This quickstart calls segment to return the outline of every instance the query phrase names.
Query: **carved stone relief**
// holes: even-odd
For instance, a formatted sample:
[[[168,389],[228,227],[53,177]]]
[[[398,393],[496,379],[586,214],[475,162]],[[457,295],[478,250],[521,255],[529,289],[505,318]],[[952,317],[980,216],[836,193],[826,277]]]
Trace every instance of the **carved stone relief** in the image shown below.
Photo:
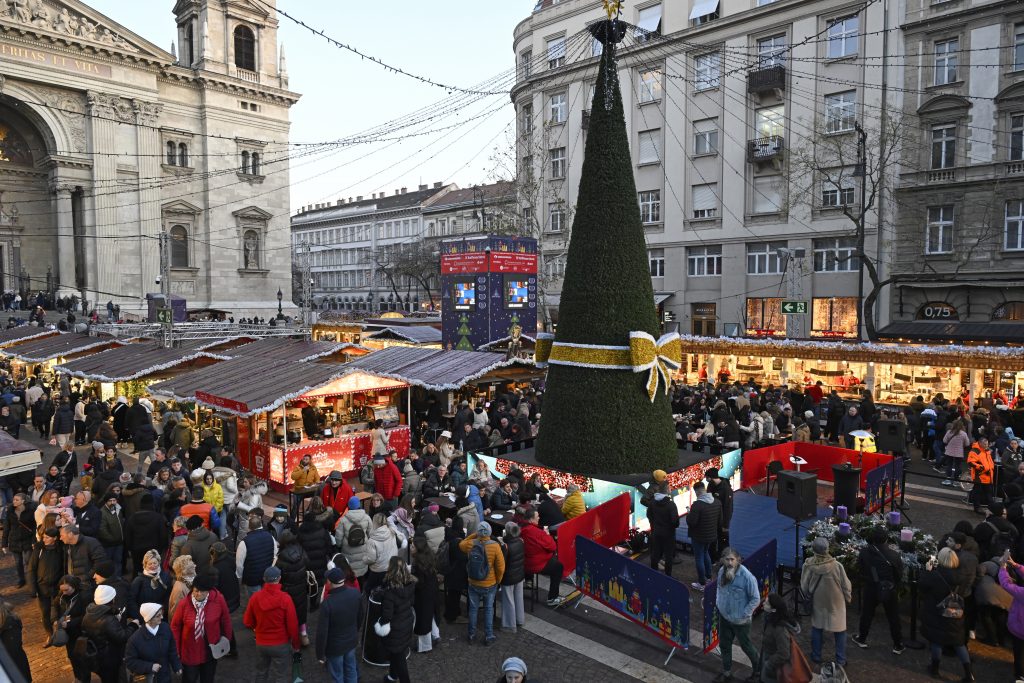
[[[87,138],[85,126],[86,100],[82,94],[65,90],[34,84],[23,84],[22,86],[36,97],[38,102],[47,107],[51,113],[64,122],[72,147],[71,151],[84,154],[87,150]]]
[[[60,34],[109,46],[125,52],[141,52],[138,48],[110,29],[93,24],[88,18],[71,14],[68,8],[39,0],[0,0],[0,20],[26,25]]]

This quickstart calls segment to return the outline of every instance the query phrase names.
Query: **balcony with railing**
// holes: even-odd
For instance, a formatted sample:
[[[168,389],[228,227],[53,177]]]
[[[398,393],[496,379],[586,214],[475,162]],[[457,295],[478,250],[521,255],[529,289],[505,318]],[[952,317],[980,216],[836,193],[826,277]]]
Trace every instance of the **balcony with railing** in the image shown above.
[[[750,94],[759,94],[785,90],[786,74],[785,67],[779,64],[762,67],[748,73],[747,78],[747,92]]]
[[[1005,164],[1005,174],[1008,176],[1019,176],[1024,175],[1024,160],[1011,160]]]
[[[780,135],[772,135],[748,141],[747,154],[747,161],[750,163],[765,163],[779,160],[783,157],[784,151],[784,138]]]
[[[928,171],[927,178],[927,183],[940,183],[955,182],[957,179],[956,169],[952,168],[945,169],[936,169]]]
[[[235,72],[236,77],[244,81],[256,84],[260,82],[259,76],[258,72],[248,70],[236,67]]]

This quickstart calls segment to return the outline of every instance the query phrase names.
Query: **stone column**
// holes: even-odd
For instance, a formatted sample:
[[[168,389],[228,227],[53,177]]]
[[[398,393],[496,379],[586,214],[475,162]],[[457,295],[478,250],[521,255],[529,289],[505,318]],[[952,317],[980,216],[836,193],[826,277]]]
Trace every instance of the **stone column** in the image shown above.
[[[137,147],[139,154],[139,180],[138,187],[140,224],[138,246],[141,280],[141,292],[123,292],[123,294],[141,297],[134,300],[121,302],[122,308],[129,306],[142,312],[146,305],[144,294],[149,291],[158,291],[155,280],[160,271],[159,238],[162,228],[161,186],[151,179],[161,177],[162,145],[158,127],[162,105],[133,99],[133,108],[136,120]]]
[[[56,198],[55,202],[57,221],[57,267],[59,287],[58,296],[64,296],[76,292],[76,275],[74,245],[72,197],[73,187],[65,184],[55,184],[52,188]]]
[[[105,300],[121,290],[121,279],[118,267],[120,227],[118,213],[118,196],[115,191],[117,179],[117,156],[108,153],[94,157],[93,179],[96,190],[93,197],[93,235],[95,244],[96,262],[92,266],[96,274],[96,281],[88,284],[101,293],[95,295]],[[117,149],[117,133],[120,123],[131,124],[135,122],[134,110],[131,102],[118,96],[91,91],[87,93],[89,124],[91,131],[92,148],[98,151],[107,152]]]

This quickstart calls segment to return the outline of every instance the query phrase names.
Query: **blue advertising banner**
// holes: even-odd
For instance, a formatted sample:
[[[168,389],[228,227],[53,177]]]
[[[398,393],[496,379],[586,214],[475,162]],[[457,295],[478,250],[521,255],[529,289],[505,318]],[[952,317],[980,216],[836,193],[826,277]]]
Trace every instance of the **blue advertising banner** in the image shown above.
[[[871,514],[881,509],[892,500],[893,496],[900,497],[903,468],[903,458],[894,458],[891,463],[880,466],[868,471],[865,475],[865,514]]]
[[[642,626],[675,648],[687,648],[689,644],[689,591],[684,584],[664,574],[581,536],[576,542],[577,584],[583,594],[600,602],[625,617]]]
[[[770,593],[777,590],[777,541],[774,538],[749,556],[742,559],[742,563],[754,576],[759,587],[761,603],[765,601]],[[719,616],[716,608],[717,596],[717,581],[713,581],[706,586],[702,599],[703,619],[703,632],[702,652],[706,654],[719,645]]]

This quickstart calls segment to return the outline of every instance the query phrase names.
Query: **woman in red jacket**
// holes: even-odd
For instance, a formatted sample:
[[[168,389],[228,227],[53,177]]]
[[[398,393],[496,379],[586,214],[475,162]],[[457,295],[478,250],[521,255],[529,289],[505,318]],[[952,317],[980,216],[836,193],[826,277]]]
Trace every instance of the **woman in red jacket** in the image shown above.
[[[183,683],[214,683],[217,660],[213,658],[209,645],[214,645],[225,639],[225,645],[233,636],[230,612],[224,598],[215,588],[216,578],[207,570],[196,577],[189,597],[180,601],[175,609],[171,622],[171,628],[183,667]]]
[[[533,508],[528,508],[525,514],[525,523],[521,525],[521,537],[524,545],[525,557],[525,571],[527,576],[531,575],[540,574],[547,576],[549,580],[549,587],[547,601],[548,606],[557,607],[562,601],[559,592],[560,583],[563,577],[563,566],[556,556],[557,547],[555,541],[548,532],[539,527],[539,512]]]
[[[374,482],[375,492],[380,494],[383,498],[388,512],[394,511],[397,506],[398,500],[402,490],[403,480],[402,476],[392,459],[392,453],[385,457],[377,456],[374,461]]]

